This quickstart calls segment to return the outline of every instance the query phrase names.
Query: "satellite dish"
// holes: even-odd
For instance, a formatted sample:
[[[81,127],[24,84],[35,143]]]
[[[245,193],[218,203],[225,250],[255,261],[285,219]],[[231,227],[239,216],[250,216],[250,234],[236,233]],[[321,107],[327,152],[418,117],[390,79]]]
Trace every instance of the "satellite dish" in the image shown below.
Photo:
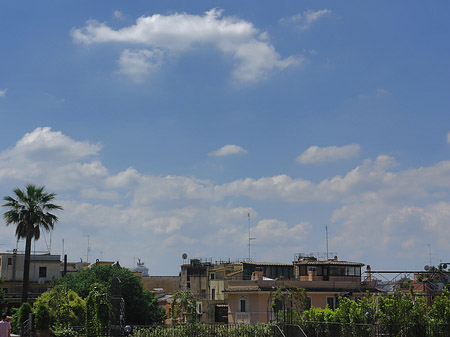
[[[425,265],[424,268],[425,271],[429,271],[430,270],[430,266],[429,265]]]
[[[443,269],[447,269],[447,264],[443,264],[442,267]]]
[[[186,260],[188,256],[185,252],[184,254],[183,252],[182,257],[185,261]]]

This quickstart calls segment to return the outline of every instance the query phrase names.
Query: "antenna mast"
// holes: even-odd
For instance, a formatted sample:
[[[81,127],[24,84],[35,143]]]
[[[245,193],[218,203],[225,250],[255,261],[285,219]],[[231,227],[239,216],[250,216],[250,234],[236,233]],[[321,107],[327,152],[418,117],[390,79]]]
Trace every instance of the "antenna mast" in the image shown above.
[[[432,266],[432,258],[431,247],[429,243],[428,242],[429,255],[429,259],[430,267]]]
[[[251,261],[251,240],[255,240],[256,239],[251,237],[250,226],[250,212],[248,212],[248,247],[249,261]]]
[[[90,237],[89,235],[85,235],[87,236],[87,261],[85,262],[89,263],[89,254],[91,250],[90,243]]]
[[[326,252],[327,260],[329,259],[329,255],[328,240],[328,225],[326,225]]]

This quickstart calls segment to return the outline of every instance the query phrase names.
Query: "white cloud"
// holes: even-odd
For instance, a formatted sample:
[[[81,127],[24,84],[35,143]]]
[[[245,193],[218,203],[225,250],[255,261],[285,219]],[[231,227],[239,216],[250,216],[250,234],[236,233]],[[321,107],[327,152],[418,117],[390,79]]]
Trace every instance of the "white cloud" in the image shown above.
[[[3,89],[0,89],[0,97],[4,97],[6,94],[8,90],[7,88]]]
[[[329,15],[333,12],[328,9],[322,9],[317,11],[309,10],[302,13],[289,17],[280,19],[280,22],[288,23],[292,23],[296,25],[299,29],[303,31],[309,29],[312,24],[320,19]]]
[[[317,146],[311,146],[300,155],[297,159],[298,162],[304,164],[320,164],[350,158],[358,154],[360,150],[360,146],[357,144],[351,144],[344,146],[340,147],[336,146],[330,146],[321,148]]]
[[[255,237],[259,243],[275,242],[280,243],[293,242],[291,241],[297,242],[305,240],[312,228],[311,224],[307,222],[302,222],[291,227],[290,228],[286,222],[274,219],[265,219],[260,221],[259,221],[256,227],[252,229],[251,235]]]
[[[247,150],[237,145],[225,145],[219,149],[211,152],[210,151],[209,156],[225,156],[243,154],[247,154]]]
[[[118,10],[115,10],[113,13],[113,17],[118,20],[123,20],[124,18],[124,16],[122,12]]]
[[[144,49],[142,50],[133,51],[126,49],[122,51],[122,52],[118,62],[120,68],[119,72],[123,74],[128,76],[137,82],[141,82],[147,78],[150,73],[158,69],[162,63],[162,53],[157,50],[152,51]]]
[[[77,160],[98,154],[101,148],[101,144],[91,144],[87,142],[81,142],[75,141],[64,135],[59,131],[53,132],[50,127],[39,127],[30,133],[26,133],[24,137],[16,143],[14,150],[15,153],[34,159],[38,157],[42,159],[42,155],[47,159],[58,160],[62,158],[69,158],[73,160]]]
[[[204,46],[212,46],[226,55],[230,55],[236,62],[236,67],[233,72],[234,78],[241,82],[253,82],[263,79],[272,71],[279,70],[302,63],[303,57],[293,56],[283,59],[268,40],[266,34],[262,33],[249,22],[233,17],[223,17],[221,10],[213,9],[202,15],[193,15],[185,13],[166,15],[155,14],[151,16],[144,16],[137,19],[134,25],[115,30],[105,24],[92,20],[87,22],[85,27],[72,29],[71,34],[75,42],[87,45],[91,44],[108,43],[131,44],[144,47],[140,52],[136,50],[121,55],[126,64],[134,64],[129,71],[124,73],[131,74],[143,68],[144,76],[147,69],[146,64],[152,65],[153,56],[148,54],[157,50],[169,55],[179,55],[184,52]]]
[[[96,188],[92,187],[88,187],[81,190],[80,195],[82,198],[91,199],[113,200],[117,200],[119,199],[119,195],[117,192],[113,191],[101,191]]]
[[[133,257],[140,256],[158,270],[178,270],[179,254],[186,251],[189,255],[247,257],[247,212],[252,214],[251,236],[256,238],[252,249],[257,259],[278,260],[284,257],[289,260],[294,253],[320,250],[313,238],[314,233],[312,223],[329,223],[331,228],[330,248],[350,260],[383,259],[387,261],[404,256],[420,260],[421,249],[426,250],[426,244],[430,241],[435,251],[445,252],[450,242],[447,232],[450,213],[450,161],[442,161],[426,167],[399,169],[393,157],[381,155],[374,159],[367,159],[343,175],[331,176],[318,182],[286,175],[241,179],[219,184],[209,180],[186,176],[160,176],[142,173],[131,167],[113,174],[97,159],[101,146],[86,142],[80,142],[48,128],[39,128],[21,138],[13,148],[0,152],[0,192],[6,195],[16,186],[21,186],[30,181],[60,194],[58,201],[64,208],[53,235],[54,243],[66,238],[66,250],[73,259],[79,259],[86,250],[84,235],[89,234],[94,243],[92,255],[104,253],[104,259],[121,260],[121,265],[131,265]],[[5,231],[5,240],[15,243],[13,231]],[[39,240],[37,249],[44,243]],[[294,216],[295,220],[284,220]]]
[[[44,184],[53,186],[57,188],[64,186],[66,187],[72,185],[72,188],[80,188],[76,184],[89,178],[91,179],[106,174],[107,170],[97,161],[83,163],[78,161],[88,159],[98,154],[101,148],[101,144],[93,144],[86,141],[82,142],[73,140],[59,132],[51,131],[50,127],[39,127],[30,133],[26,133],[13,147],[0,153],[0,182],[10,179],[16,179],[28,181],[33,180],[39,180]]]

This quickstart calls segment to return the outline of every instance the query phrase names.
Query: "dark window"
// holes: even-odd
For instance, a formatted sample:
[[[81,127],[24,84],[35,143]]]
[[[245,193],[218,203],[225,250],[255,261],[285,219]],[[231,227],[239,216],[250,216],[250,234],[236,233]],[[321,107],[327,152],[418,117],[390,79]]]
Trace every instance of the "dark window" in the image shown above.
[[[246,312],[246,301],[245,299],[241,299],[240,302],[240,312]]]
[[[12,258],[8,258],[8,262],[7,260],[8,266],[11,265],[12,265]]]
[[[300,275],[307,275],[306,268],[306,267],[307,266],[303,265],[301,266],[300,267]]]
[[[276,299],[275,305],[276,311],[280,311],[285,310],[285,305],[284,301],[280,300],[281,299]]]
[[[306,297],[306,308],[309,310],[312,306],[312,301],[311,297]]]
[[[215,280],[215,274],[213,273],[210,274],[210,279],[213,280]]]
[[[331,266],[330,269],[330,275],[333,276],[345,276],[346,269],[345,266]]]
[[[215,290],[213,287],[211,294],[211,300],[215,300]]]
[[[39,267],[39,275],[40,279],[41,277],[43,278],[47,277],[47,267]]]
[[[327,297],[327,304],[330,309],[334,309],[335,308],[334,305],[334,297]]]

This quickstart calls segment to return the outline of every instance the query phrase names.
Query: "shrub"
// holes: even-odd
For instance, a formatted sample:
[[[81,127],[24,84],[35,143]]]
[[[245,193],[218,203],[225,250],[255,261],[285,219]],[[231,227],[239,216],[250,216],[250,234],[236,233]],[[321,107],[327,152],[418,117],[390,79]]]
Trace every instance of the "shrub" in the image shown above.
[[[49,309],[45,304],[41,303],[37,308],[35,315],[35,320],[34,324],[36,329],[40,331],[48,331],[50,327],[51,322],[51,318]]]

